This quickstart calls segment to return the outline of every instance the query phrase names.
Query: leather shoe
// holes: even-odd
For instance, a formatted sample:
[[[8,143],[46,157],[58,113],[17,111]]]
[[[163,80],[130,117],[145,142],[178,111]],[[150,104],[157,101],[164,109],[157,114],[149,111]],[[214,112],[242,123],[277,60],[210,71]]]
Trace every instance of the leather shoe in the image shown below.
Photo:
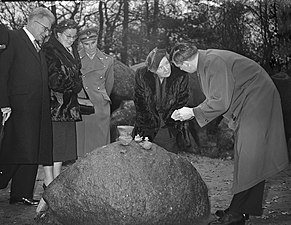
[[[220,218],[222,218],[229,210],[229,208],[228,208],[224,210],[217,210],[215,213],[215,215],[219,217]]]
[[[228,208],[224,210],[218,210],[215,212],[216,213],[214,214],[220,218],[222,218],[229,210],[229,208]],[[244,215],[245,220],[249,220],[249,214],[243,214],[243,217]]]
[[[216,220],[209,223],[208,225],[245,225],[245,218],[243,214],[239,214],[235,213],[227,212],[224,216]]]
[[[10,198],[9,204],[22,204],[30,206],[37,206],[39,202],[39,200],[37,200],[30,198],[26,198],[22,197],[24,198]]]

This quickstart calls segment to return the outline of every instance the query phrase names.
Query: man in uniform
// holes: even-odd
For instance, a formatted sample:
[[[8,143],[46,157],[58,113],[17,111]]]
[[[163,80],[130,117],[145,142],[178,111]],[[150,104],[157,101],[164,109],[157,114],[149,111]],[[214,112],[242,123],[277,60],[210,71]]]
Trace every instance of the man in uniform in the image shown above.
[[[95,113],[90,115],[83,115],[83,121],[77,123],[77,141],[78,143],[77,148],[79,158],[90,152],[96,148],[110,143],[110,103],[111,105],[110,95],[113,87],[114,79],[114,61],[112,57],[100,51],[97,47],[98,29],[93,27],[84,30],[79,33],[79,40],[82,47],[80,55],[82,66],[81,71],[83,75],[83,85],[91,100],[95,108]]]

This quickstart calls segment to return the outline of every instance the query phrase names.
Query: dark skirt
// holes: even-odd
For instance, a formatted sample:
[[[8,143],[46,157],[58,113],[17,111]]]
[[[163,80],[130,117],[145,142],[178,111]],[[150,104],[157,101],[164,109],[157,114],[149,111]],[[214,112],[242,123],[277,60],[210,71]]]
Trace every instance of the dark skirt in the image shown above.
[[[178,146],[176,140],[176,134],[170,131],[170,129],[166,127],[162,128],[160,128],[158,132],[153,141],[156,144],[170,152],[177,153],[178,153]]]
[[[53,126],[53,161],[56,162],[63,162],[67,161],[76,160],[77,159],[76,130],[76,123],[74,122],[52,122]]]

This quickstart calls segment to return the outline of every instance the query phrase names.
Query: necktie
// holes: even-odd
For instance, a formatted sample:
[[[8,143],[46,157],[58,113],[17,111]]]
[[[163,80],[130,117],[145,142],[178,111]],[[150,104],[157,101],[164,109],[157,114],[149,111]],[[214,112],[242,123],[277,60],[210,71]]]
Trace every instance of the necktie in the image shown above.
[[[70,47],[68,47],[66,48],[69,53],[73,56],[72,48]]]
[[[34,41],[34,45],[36,49],[36,50],[38,53],[41,49],[39,46],[38,42],[35,40]]]

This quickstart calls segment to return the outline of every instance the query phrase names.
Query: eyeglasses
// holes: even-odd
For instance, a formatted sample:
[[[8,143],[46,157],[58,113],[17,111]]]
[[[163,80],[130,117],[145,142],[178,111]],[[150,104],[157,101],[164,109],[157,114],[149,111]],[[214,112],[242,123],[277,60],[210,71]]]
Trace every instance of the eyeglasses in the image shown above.
[[[76,40],[77,36],[76,35],[74,36],[66,35],[68,34],[64,33],[62,34],[68,39]]]
[[[51,33],[51,29],[43,24],[37,21],[34,21],[39,24],[44,28],[44,32],[48,32],[50,34]]]

